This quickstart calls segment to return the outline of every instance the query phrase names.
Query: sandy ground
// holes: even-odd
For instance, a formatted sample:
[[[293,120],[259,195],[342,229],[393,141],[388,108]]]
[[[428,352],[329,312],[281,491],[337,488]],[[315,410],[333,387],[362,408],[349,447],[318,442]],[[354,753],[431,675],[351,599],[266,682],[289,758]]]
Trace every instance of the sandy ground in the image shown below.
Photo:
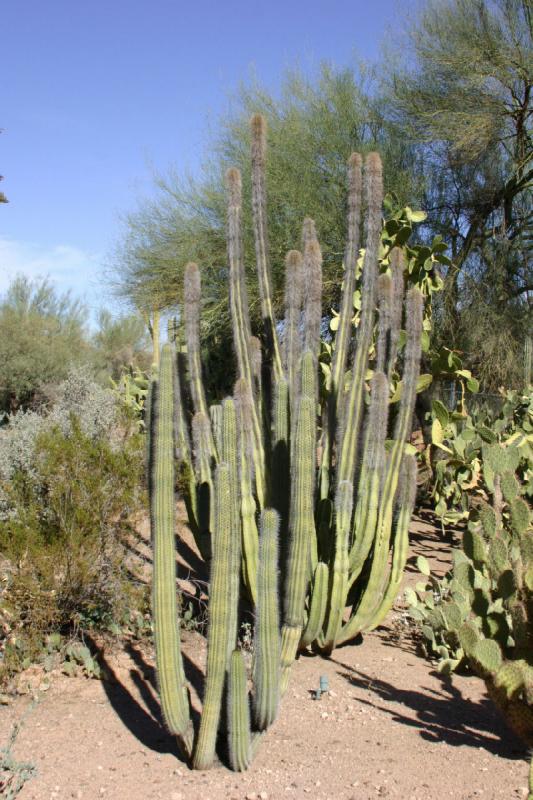
[[[55,675],[47,692],[38,692],[39,674],[28,673],[28,681],[33,680],[37,703],[27,694],[0,708],[0,746],[6,742],[13,723],[26,714],[13,750],[15,759],[33,762],[38,774],[24,785],[19,800],[65,800],[71,798],[120,800],[260,800],[400,798],[411,800],[521,798],[527,795],[527,753],[519,740],[509,731],[486,696],[483,683],[475,677],[457,676],[445,680],[434,671],[431,664],[418,656],[406,631],[400,606],[384,627],[365,637],[363,644],[339,648],[329,661],[303,655],[294,666],[291,684],[282,703],[279,718],[263,739],[252,767],[244,774],[231,773],[222,762],[206,773],[191,772],[180,758],[174,742],[162,726],[155,686],[152,651],[131,646],[101,654],[108,677],[102,681]],[[449,551],[431,526],[419,520],[414,527],[411,567],[406,580],[416,579],[412,563],[417,554],[424,553],[435,567],[445,568]],[[185,632],[183,645],[186,669],[194,698],[201,696],[206,641],[196,632]],[[317,701],[312,697],[321,675],[328,675],[331,692]]]

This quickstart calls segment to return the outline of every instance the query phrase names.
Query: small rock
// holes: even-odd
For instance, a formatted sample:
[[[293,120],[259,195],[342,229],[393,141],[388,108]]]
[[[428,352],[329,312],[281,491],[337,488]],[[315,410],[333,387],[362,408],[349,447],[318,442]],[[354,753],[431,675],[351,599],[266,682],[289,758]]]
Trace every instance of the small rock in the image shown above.
[[[170,796],[170,800],[183,800],[183,795],[181,792],[173,791]]]
[[[259,796],[260,800],[268,800],[268,796],[267,792],[263,791],[259,793]]]
[[[255,792],[251,792],[246,795],[246,800],[257,800],[257,795]]]

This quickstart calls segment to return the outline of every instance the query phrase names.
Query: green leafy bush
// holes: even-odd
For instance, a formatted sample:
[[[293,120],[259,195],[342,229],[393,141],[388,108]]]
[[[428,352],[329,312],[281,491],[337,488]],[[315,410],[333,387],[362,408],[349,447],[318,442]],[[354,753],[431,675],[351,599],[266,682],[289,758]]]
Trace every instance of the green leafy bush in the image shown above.
[[[0,636],[0,676],[21,667],[41,650],[46,636],[49,632],[101,629],[123,618],[130,607],[140,603],[139,591],[128,578],[123,539],[128,531],[128,520],[139,509],[142,461],[142,446],[139,435],[126,437],[117,447],[108,436],[91,436],[82,430],[82,423],[72,413],[69,429],[64,431],[57,426],[42,430],[36,438],[28,469],[19,464],[2,488],[9,502],[10,512],[0,523],[0,550],[2,581],[0,611],[5,623]]]

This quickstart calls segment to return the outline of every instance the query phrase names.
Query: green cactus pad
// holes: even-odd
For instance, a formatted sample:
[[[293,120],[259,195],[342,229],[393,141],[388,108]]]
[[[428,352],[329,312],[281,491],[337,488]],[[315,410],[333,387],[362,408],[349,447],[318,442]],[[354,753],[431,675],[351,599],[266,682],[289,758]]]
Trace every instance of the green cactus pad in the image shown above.
[[[500,482],[502,493],[507,503],[511,503],[519,494],[519,483],[514,473],[507,471],[502,474]]]
[[[520,537],[527,531],[531,523],[531,513],[528,504],[521,498],[517,498],[510,504],[511,514],[511,521],[514,532]]]
[[[500,647],[496,641],[489,639],[483,639],[476,642],[471,652],[471,657],[482,673],[487,673],[494,676],[500,668],[502,663],[502,657]]]
[[[490,539],[496,534],[497,528],[497,518],[493,507],[485,503],[481,506],[480,513],[480,519],[485,536]]]
[[[463,547],[466,554],[470,559],[478,564],[486,563],[487,559],[487,549],[483,537],[476,531],[467,528],[464,533],[463,538]]]

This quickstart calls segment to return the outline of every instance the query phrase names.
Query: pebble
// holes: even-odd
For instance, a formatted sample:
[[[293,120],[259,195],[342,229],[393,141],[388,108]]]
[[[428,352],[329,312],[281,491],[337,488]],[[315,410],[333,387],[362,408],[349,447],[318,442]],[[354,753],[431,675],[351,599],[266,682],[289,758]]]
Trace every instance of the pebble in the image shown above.
[[[170,796],[170,800],[183,800],[183,795],[181,792],[173,791]]]

